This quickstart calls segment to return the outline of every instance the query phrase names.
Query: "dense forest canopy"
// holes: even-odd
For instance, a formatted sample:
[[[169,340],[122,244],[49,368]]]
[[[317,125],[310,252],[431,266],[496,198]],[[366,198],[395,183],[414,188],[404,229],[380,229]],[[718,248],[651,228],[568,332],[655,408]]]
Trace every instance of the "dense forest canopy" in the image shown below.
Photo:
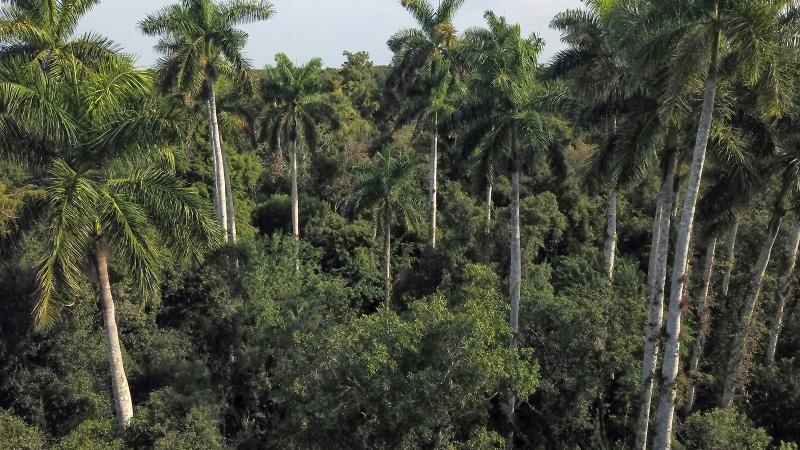
[[[280,53],[268,67],[254,68],[244,53],[245,25],[269,27],[276,10],[267,0],[182,0],[136,19],[141,34],[158,38],[156,66],[139,68],[121,46],[98,34],[75,32],[79,20],[100,0],[5,0],[0,15],[0,449],[434,449],[797,449],[800,442],[800,305],[795,290],[800,223],[800,3],[790,0],[587,0],[582,8],[560,12],[551,22],[565,45],[550,61],[540,58],[545,43],[536,35],[525,35],[513,18],[486,11],[484,25],[461,31],[452,22],[464,0],[398,0],[417,25],[396,32],[387,43],[394,56],[389,66],[375,65],[364,51],[347,51],[341,68],[325,68],[321,60],[295,61]]]

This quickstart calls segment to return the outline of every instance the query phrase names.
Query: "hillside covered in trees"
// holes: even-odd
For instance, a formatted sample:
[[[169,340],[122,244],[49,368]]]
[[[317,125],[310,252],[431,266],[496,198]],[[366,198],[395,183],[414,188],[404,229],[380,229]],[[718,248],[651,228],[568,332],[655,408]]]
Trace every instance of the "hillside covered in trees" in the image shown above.
[[[100,0],[5,0],[0,15],[0,449],[799,449],[800,427],[800,303],[794,291],[800,228],[800,5],[794,0],[588,0],[581,9],[564,11],[551,20],[566,47],[550,60],[539,58],[545,42],[522,33],[514,18],[486,12],[484,26],[458,31],[452,19],[465,0],[399,0],[418,25],[397,31],[387,43],[394,56],[389,66],[376,66],[366,52],[346,52],[342,67],[324,68],[321,60],[295,61],[280,53],[268,67],[253,67],[243,52],[247,23],[267,27],[276,9],[265,0],[182,0],[135,20],[143,36],[158,37],[156,66],[138,68],[123,48],[99,34],[75,32],[78,21]]]

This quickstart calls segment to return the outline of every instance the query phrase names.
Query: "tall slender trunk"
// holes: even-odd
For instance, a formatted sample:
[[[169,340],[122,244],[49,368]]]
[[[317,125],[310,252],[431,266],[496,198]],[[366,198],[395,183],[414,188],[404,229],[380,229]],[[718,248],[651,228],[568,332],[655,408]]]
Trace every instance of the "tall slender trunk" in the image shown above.
[[[224,177],[222,175],[222,170],[220,158],[220,153],[218,149],[214,123],[214,109],[213,102],[209,99],[207,102],[209,134],[211,144],[213,167],[214,191],[214,203],[217,222],[223,229],[225,242],[228,238],[228,223],[226,209],[226,201]]]
[[[95,259],[97,267],[105,335],[109,358],[113,398],[114,396],[115,411],[119,425],[124,428],[130,425],[133,417],[133,407],[130,390],[125,372],[116,321],[114,300],[112,296],[108,272],[108,250],[105,243],[99,241],[97,245]]]
[[[486,212],[487,216],[486,229],[487,235],[490,231],[491,227],[492,214],[493,202],[493,177],[492,168],[490,164],[488,179],[487,195],[486,204]]]
[[[691,353],[689,368],[689,372],[691,379],[687,392],[683,412],[687,417],[691,412],[694,405],[696,386],[694,380],[697,373],[710,323],[710,311],[711,303],[708,296],[710,286],[712,278],[716,245],[716,237],[710,239],[706,248],[706,252],[704,262],[701,288],[698,297],[698,327]]]
[[[291,163],[291,203],[292,225],[292,234],[295,245],[295,266],[296,270],[299,270],[299,205],[298,182],[297,151],[297,140],[295,136],[292,140]]]
[[[692,161],[685,194],[675,249],[671,280],[669,311],[666,330],[666,339],[661,378],[661,388],[655,427],[654,450],[671,449],[671,443],[675,403],[676,387],[675,383],[679,368],[681,316],[687,266],[696,206],[702,176],[710,130],[714,111],[717,80],[717,68],[719,40],[719,31],[715,30],[712,39],[712,54],[708,75],[704,84],[704,98],[698,126]]]
[[[391,212],[389,200],[387,197],[384,201],[383,212],[384,215],[383,220],[384,232],[383,241],[384,263],[383,272],[384,270],[385,290],[385,300],[387,305],[390,304],[392,291],[391,268]]]
[[[737,379],[745,343],[751,323],[755,306],[759,296],[764,274],[767,268],[772,250],[784,215],[782,211],[776,208],[771,217],[766,235],[758,258],[752,272],[750,286],[747,292],[744,303],[739,314],[738,327],[733,339],[726,367],[725,379],[721,399],[721,406],[727,408],[732,406]]]
[[[653,390],[656,373],[658,353],[658,340],[662,325],[663,319],[664,291],[666,278],[672,205],[674,194],[675,168],[677,161],[677,152],[670,149],[665,158],[665,162],[659,198],[657,204],[653,227],[650,261],[650,269],[648,273],[648,317],[644,329],[643,359],[639,405],[639,414],[636,427],[635,450],[646,450]]]
[[[510,291],[510,324],[513,331],[509,346],[513,349],[517,349],[519,336],[519,317],[521,290],[521,241],[520,218],[520,164],[516,153],[513,157],[512,182],[512,197],[511,240],[509,285]],[[515,393],[511,391],[508,401],[509,419],[513,421],[516,400]],[[507,449],[513,449],[513,428],[511,425],[507,437]]]
[[[604,246],[604,270],[606,277],[609,282],[613,280],[614,267],[617,239],[617,195],[616,191],[612,190],[609,195],[606,222],[606,236]]]
[[[437,183],[438,161],[438,111],[434,116],[434,134],[431,148],[430,163],[430,185],[429,189],[430,203],[430,240],[431,248],[436,248],[437,220]]]
[[[216,161],[214,174],[216,181],[215,186],[217,186],[219,206],[220,213],[218,218],[225,233],[225,242],[228,242],[229,238],[228,200],[227,195],[228,190],[225,179],[225,165],[221,146],[218,121],[217,116],[216,101],[214,85],[214,80],[208,79],[209,95],[209,101],[208,101],[210,120],[210,128],[212,144],[212,148],[214,152]]]
[[[778,338],[782,327],[784,312],[786,305],[791,294],[792,283],[791,282],[797,259],[798,247],[800,244],[800,223],[796,222],[792,227],[786,247],[786,260],[783,274],[778,280],[776,305],[769,333],[768,342],[765,358],[765,364],[769,366],[774,363]]]
[[[229,235],[232,242],[237,243],[237,234],[235,214],[234,201],[232,191],[232,185],[230,177],[229,162],[229,158],[224,150],[221,135],[218,128],[217,133],[217,139],[220,144],[223,166],[223,171],[225,184],[226,202]]]
[[[738,232],[738,216],[736,216],[732,225],[728,233],[728,240],[726,250],[725,272],[723,278],[721,290],[723,296],[727,296],[730,284],[731,276],[735,261],[735,245]]]

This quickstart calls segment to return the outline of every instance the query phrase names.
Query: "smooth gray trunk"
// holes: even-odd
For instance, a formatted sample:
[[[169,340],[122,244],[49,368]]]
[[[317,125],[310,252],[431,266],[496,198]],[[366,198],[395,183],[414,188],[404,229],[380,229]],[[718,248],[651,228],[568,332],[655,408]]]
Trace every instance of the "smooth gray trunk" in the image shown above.
[[[775,354],[779,335],[782,327],[785,307],[791,295],[792,282],[791,282],[797,259],[798,247],[800,244],[800,223],[796,222],[792,228],[786,246],[786,260],[784,268],[784,273],[778,280],[776,305],[769,333],[768,342],[765,358],[765,364],[769,366],[773,364],[775,360]]]
[[[726,366],[725,379],[720,403],[722,407],[727,408],[732,406],[745,343],[752,320],[754,309],[759,296],[764,274],[767,268],[772,250],[778,233],[783,216],[782,212],[775,211],[770,220],[766,236],[751,276],[751,282],[738,318],[738,326],[734,335]]]
[[[223,171],[225,184],[226,202],[229,235],[232,242],[237,243],[237,235],[235,214],[234,201],[232,191],[232,186],[230,177],[229,160],[223,146],[223,142],[218,128],[217,132],[218,140],[220,144],[223,166]]]
[[[392,291],[391,268],[391,212],[389,200],[385,198],[384,202],[383,221],[384,231],[383,242],[384,264],[383,268],[385,284],[385,300],[387,305],[390,304]]]
[[[490,172],[488,176],[487,198],[486,201],[486,211],[487,215],[486,230],[487,234],[490,232],[491,228],[492,215],[493,201],[493,177],[491,171],[492,170],[490,167]]]
[[[292,234],[295,244],[295,266],[296,270],[299,270],[299,199],[298,188],[297,143],[297,139],[292,139],[291,163],[291,204],[292,226]]]
[[[704,96],[682,210],[680,224],[676,241],[670,288],[669,311],[665,333],[666,337],[664,356],[661,374],[661,385],[655,427],[653,448],[657,450],[670,449],[671,443],[675,405],[676,387],[675,383],[680,363],[680,342],[681,316],[687,267],[698,194],[701,182],[709,137],[714,111],[717,81],[717,55],[719,44],[719,33],[715,31],[712,46],[712,54],[709,72],[704,84]]]
[[[738,215],[734,220],[728,233],[728,240],[726,250],[725,272],[723,278],[721,290],[723,296],[727,296],[729,289],[732,271],[735,264],[735,245],[738,232]]]
[[[223,220],[221,203],[222,199],[220,193],[220,189],[222,188],[218,175],[220,171],[215,142],[214,135],[213,116],[211,112],[212,111],[211,102],[207,100],[209,138],[210,136],[213,171],[212,175],[213,181],[213,199],[216,219],[225,232],[225,236],[227,239],[227,221]]]
[[[229,241],[229,228],[227,191],[224,170],[224,160],[222,153],[221,144],[219,140],[218,125],[216,107],[216,101],[213,80],[209,80],[209,99],[208,103],[210,119],[210,129],[212,144],[212,149],[214,153],[215,163],[214,168],[215,186],[219,207],[218,220],[223,229],[225,236],[225,242]]]
[[[711,302],[708,295],[712,278],[716,245],[716,238],[711,238],[707,247],[703,265],[702,282],[698,298],[698,327],[691,353],[689,366],[690,384],[687,390],[686,399],[683,412],[685,416],[689,415],[693,409],[695,397],[696,387],[694,380],[697,374],[706,338],[710,325],[710,312]]]
[[[133,417],[133,407],[130,390],[125,372],[116,321],[114,300],[112,296],[108,272],[108,250],[104,243],[98,243],[95,259],[97,267],[105,335],[108,352],[113,395],[117,421],[121,427],[125,428],[129,426]]]
[[[430,165],[430,181],[429,191],[430,203],[430,242],[431,248],[436,248],[437,220],[437,183],[438,161],[438,113],[435,113],[434,126],[434,132],[433,141],[431,146]]]
[[[521,294],[521,241],[520,218],[520,172],[519,163],[515,161],[512,176],[512,201],[511,210],[512,214],[511,227],[511,241],[509,285],[510,293],[510,324],[513,331],[509,346],[513,349],[517,349],[518,345],[520,300]],[[508,402],[509,419],[513,421],[515,406],[515,394],[510,392]],[[507,436],[507,449],[513,449],[513,429],[511,426]]]
[[[666,160],[654,221],[650,260],[650,269],[648,275],[648,317],[644,329],[643,359],[639,405],[639,413],[635,433],[635,450],[645,450],[647,445],[652,396],[657,365],[658,353],[658,342],[663,320],[664,293],[666,277],[672,205],[674,194],[675,168],[678,153],[673,152],[665,156]]]
[[[617,192],[612,190],[609,195],[606,222],[606,234],[604,246],[604,272],[608,281],[613,281],[614,266],[617,240]]]

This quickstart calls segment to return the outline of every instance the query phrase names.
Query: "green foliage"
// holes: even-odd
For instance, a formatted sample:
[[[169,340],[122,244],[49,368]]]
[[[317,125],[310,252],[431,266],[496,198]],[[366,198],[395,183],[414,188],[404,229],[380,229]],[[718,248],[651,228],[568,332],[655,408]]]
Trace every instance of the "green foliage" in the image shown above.
[[[691,415],[681,427],[678,433],[683,448],[690,449],[719,450],[733,448],[753,450],[767,449],[771,440],[764,429],[754,427],[744,414],[734,409],[729,408],[725,409],[715,409],[704,413],[698,412]]]
[[[44,448],[45,440],[42,434],[36,428],[29,425],[10,411],[4,409],[0,409],[0,447],[4,450],[39,450]]]
[[[86,420],[79,425],[68,435],[58,441],[54,448],[56,450],[120,450],[125,448],[122,439],[116,437],[114,425],[111,420]]]

